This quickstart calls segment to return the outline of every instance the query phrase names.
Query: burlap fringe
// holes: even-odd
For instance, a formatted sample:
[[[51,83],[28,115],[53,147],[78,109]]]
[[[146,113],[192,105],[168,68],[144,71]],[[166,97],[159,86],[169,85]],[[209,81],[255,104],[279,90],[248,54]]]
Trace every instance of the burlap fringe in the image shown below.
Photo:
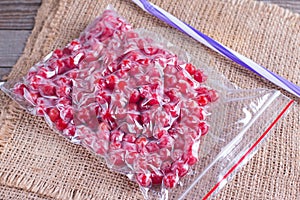
[[[7,146],[9,140],[11,137],[11,136],[10,132],[12,131],[12,127],[8,128],[10,127],[6,124],[3,124],[3,126],[1,126],[0,131],[0,155],[3,152],[6,147],[6,144]],[[11,130],[8,130],[9,129]]]
[[[7,105],[4,105],[3,110],[2,114],[1,112],[0,120],[2,123],[0,126],[0,154],[2,153],[8,144],[10,139],[12,138],[12,134],[14,129],[14,124],[10,122],[13,118],[12,112],[13,114],[17,109],[18,107],[15,102],[11,104]]]
[[[38,180],[29,179],[24,176],[15,174],[10,174],[0,173],[0,178],[1,184],[5,183],[6,186],[16,188],[21,188],[27,191],[33,192],[34,193],[41,194],[44,196],[51,197],[57,199],[65,199],[80,200],[87,199],[91,200],[95,200],[98,198],[96,197],[90,196],[83,192],[75,189],[71,190],[68,190],[64,188],[60,188],[51,186],[47,184],[44,184]]]
[[[60,199],[67,199],[80,200],[85,199],[89,196],[87,194],[81,191],[75,190],[68,190],[64,188],[60,188],[51,186],[47,184],[45,184],[41,181],[36,179],[35,180],[24,175],[13,174],[9,174],[2,172],[0,174],[0,183],[7,186],[15,188],[21,188],[34,193],[45,195],[45,193],[49,197]],[[11,104],[4,106],[3,110],[7,111],[2,113],[1,114],[0,119],[3,123],[0,128],[0,155],[9,143],[10,139],[12,139],[14,133],[14,129],[16,125],[11,121],[17,122],[22,119],[20,115],[15,115],[15,113],[20,113],[20,106],[15,103],[11,103]],[[91,196],[87,199],[97,199]]]

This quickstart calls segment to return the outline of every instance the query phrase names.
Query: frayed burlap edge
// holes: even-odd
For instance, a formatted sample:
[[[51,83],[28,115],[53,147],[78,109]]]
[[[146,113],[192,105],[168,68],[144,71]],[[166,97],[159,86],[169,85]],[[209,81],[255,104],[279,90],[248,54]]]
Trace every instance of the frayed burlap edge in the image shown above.
[[[0,185],[0,198],[4,200],[5,199],[22,200],[26,199],[43,200],[50,200],[54,198],[47,197],[43,195],[39,195],[39,194],[24,190],[25,189],[19,188],[11,187],[4,185]]]
[[[87,197],[87,195],[83,193],[77,192],[76,190],[72,190],[70,191],[64,188],[62,188],[52,187],[47,184],[43,184],[37,180],[30,179],[23,177],[25,176],[20,176],[16,174],[8,174],[4,175],[4,173],[0,174],[0,178],[1,182],[5,182],[5,186],[11,187],[12,188],[16,188],[20,189],[46,197],[50,198],[61,199],[68,199],[81,200],[85,198],[83,197]]]

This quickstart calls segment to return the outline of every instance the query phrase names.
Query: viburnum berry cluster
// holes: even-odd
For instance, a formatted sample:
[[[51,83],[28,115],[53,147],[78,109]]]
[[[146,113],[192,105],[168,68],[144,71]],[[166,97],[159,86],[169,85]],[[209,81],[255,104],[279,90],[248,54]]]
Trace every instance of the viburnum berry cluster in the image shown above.
[[[205,82],[208,77],[199,69],[192,64],[181,60],[176,53],[166,49],[164,45],[132,29],[130,25],[112,11],[108,10],[82,33],[79,39],[73,40],[68,46],[61,50],[56,50],[45,60],[31,68],[24,81],[15,85],[14,91],[18,98],[29,103],[34,114],[43,116],[59,131],[66,137],[71,138],[71,141],[79,143],[106,159],[108,165],[115,170],[126,174],[133,180],[143,187],[150,188],[156,186],[163,186],[167,188],[172,188],[176,186],[182,177],[189,173],[192,167],[197,163],[201,137],[208,132],[209,126],[207,122],[209,104],[218,100],[218,95],[215,90],[206,86]]]
[[[133,29],[126,21],[117,15],[115,11],[110,10],[106,10],[102,15],[91,23],[80,36],[79,39],[76,39],[71,42],[63,49],[56,49],[43,60],[32,67],[24,78],[23,82],[18,83],[14,86],[13,91],[18,101],[35,115],[40,116],[44,116],[49,124],[64,135],[65,137],[72,138],[75,134],[75,126],[73,118],[72,96],[73,84],[78,75],[79,69],[79,64],[83,61],[88,62],[97,60],[103,53],[105,46],[113,35],[119,35],[128,30]]]

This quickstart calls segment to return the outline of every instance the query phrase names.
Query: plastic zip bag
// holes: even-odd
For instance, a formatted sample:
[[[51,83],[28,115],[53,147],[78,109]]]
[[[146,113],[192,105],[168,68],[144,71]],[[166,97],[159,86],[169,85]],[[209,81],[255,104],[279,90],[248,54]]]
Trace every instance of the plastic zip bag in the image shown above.
[[[103,15],[86,28],[79,38],[73,41],[63,49],[52,52],[44,60],[33,67],[21,82],[7,82],[2,89],[33,114],[44,116],[49,125],[72,142],[80,144],[104,158],[112,169],[125,174],[140,185],[146,199],[196,198],[195,194],[205,198],[218,191],[237,169],[249,159],[271,128],[293,102],[277,91],[264,89],[250,90],[240,90],[220,75],[198,61],[192,60],[186,53],[159,36],[144,30],[133,30],[128,23],[112,10],[106,10]],[[179,93],[179,98],[171,94],[167,88],[176,88],[175,93]],[[195,71],[200,74],[195,76],[193,66],[201,67]],[[136,105],[131,106],[128,101]]]
[[[191,172],[190,168],[197,162],[201,137],[208,133],[209,126],[206,120],[210,114],[209,105],[218,100],[219,96],[215,90],[205,84],[207,78],[201,69],[196,69],[191,63],[184,61],[184,55],[177,54],[171,51],[162,43],[156,42],[154,34],[139,30],[133,30],[111,38],[111,43],[107,44],[106,52],[95,62],[82,62],[79,67],[80,72],[73,88],[74,117],[77,130],[75,137],[85,146],[105,158],[110,168],[125,174],[133,180],[137,181],[146,191],[153,187],[159,187],[174,188],[179,182],[180,178]]]

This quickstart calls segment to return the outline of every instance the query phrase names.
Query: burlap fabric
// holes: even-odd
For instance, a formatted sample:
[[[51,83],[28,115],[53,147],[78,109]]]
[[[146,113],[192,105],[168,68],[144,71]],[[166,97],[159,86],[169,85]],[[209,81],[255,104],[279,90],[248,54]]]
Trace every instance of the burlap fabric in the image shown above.
[[[0,97],[0,199],[130,199],[142,199],[143,197],[136,184],[129,181],[125,176],[112,172],[105,166],[105,162],[79,146],[70,143],[50,130],[44,120],[30,115],[24,111],[15,103],[1,92]],[[184,0],[172,1],[151,1],[208,35],[299,85],[300,81],[300,16],[273,5],[268,5],[248,0],[197,0],[188,2]],[[220,199],[300,199],[300,106],[296,104],[285,119],[280,121],[274,130],[273,135],[251,160],[215,198]],[[172,29],[155,18],[143,12],[129,0],[119,1],[97,1],[45,0],[39,10],[33,32],[28,41],[23,55],[15,66],[9,78],[14,79],[25,73],[31,66],[56,47],[62,47],[72,39],[77,37],[87,24],[96,16],[102,13],[109,2],[130,22],[136,27],[166,27],[166,31]],[[252,73],[212,52],[191,40],[186,40],[184,44],[190,44],[189,50],[197,56],[203,57],[203,62],[219,70],[230,80],[243,88],[253,88],[260,87],[277,88]],[[196,193],[192,199],[199,199]]]
[[[20,189],[6,186],[2,185],[0,187],[1,194],[0,192],[1,196],[0,200],[1,199],[10,200],[23,200],[27,199],[42,200],[51,200],[54,199],[43,195],[41,195],[37,193],[27,191],[23,189]]]

